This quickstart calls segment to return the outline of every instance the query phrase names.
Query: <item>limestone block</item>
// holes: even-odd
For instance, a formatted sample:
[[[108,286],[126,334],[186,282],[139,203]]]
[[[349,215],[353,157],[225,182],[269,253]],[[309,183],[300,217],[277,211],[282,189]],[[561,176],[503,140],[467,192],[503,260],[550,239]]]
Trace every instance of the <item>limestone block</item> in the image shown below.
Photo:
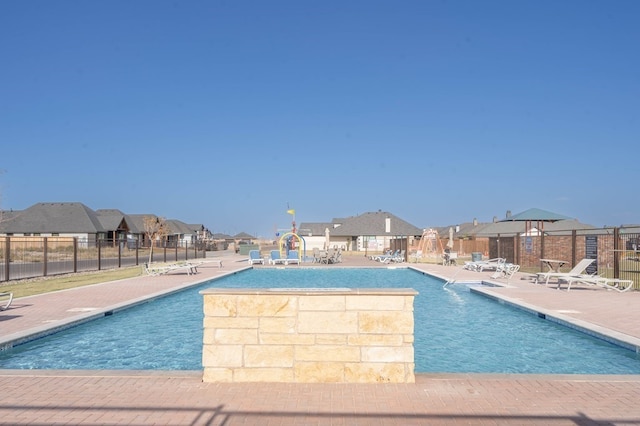
[[[394,311],[400,311],[405,309],[406,300],[405,296],[375,295],[351,295],[346,297],[346,310],[371,310]]]
[[[359,327],[358,330],[361,333],[382,333],[413,334],[414,326],[413,312],[399,311],[394,312],[384,311],[363,311],[358,314]]]
[[[345,311],[345,296],[339,295],[328,295],[324,296],[320,295],[307,296],[301,295],[299,298],[299,311]]]
[[[315,338],[315,343],[319,345],[347,345],[347,340],[348,334],[317,334]]]
[[[348,344],[356,346],[401,346],[409,342],[406,341],[405,336],[396,334],[357,334],[348,336]]]
[[[260,318],[259,327],[261,333],[265,332],[270,333],[296,333],[296,326],[297,322],[295,317],[263,317],[265,318]]]
[[[312,346],[297,346],[295,352],[295,358],[296,362],[305,361],[327,361],[356,362],[360,360],[361,356],[361,348],[354,346],[326,345],[314,345]]]
[[[203,325],[205,329],[229,328],[229,329],[236,328],[244,329],[253,328],[257,329],[260,323],[259,318],[255,317],[205,317],[203,321]]]
[[[281,382],[290,383],[294,382],[294,377],[293,368],[243,368],[234,370],[234,382]]]
[[[358,329],[358,317],[357,312],[347,312],[321,311],[313,312],[303,311],[298,313],[298,332],[303,333],[356,333]]]
[[[363,362],[370,362],[391,363],[395,362],[410,363],[414,362],[414,350],[413,346],[388,347],[376,346],[370,347],[361,347],[362,359]]]
[[[316,342],[315,335],[311,334],[299,334],[277,333],[259,333],[259,343],[267,345],[283,345],[311,345]]]
[[[204,306],[203,307],[205,316],[210,317],[215,317],[219,316],[226,317],[234,317],[237,313],[237,308],[236,304],[237,296],[233,295],[205,295],[203,302]]]
[[[258,333],[257,329],[216,329],[214,333],[213,343],[220,344],[258,344]]]
[[[203,345],[203,367],[237,367],[242,366],[243,358],[243,351],[241,345]]]
[[[226,368],[213,368],[209,367],[204,369],[203,378],[203,382],[221,382],[226,383],[233,382],[233,370]]]
[[[244,367],[293,367],[294,350],[292,345],[246,345],[244,348]]]
[[[340,383],[344,382],[344,363],[338,362],[297,362],[294,369],[295,379],[296,383]]]
[[[237,302],[237,316],[243,316],[272,317],[295,316],[297,312],[297,297],[288,295],[239,295]]]

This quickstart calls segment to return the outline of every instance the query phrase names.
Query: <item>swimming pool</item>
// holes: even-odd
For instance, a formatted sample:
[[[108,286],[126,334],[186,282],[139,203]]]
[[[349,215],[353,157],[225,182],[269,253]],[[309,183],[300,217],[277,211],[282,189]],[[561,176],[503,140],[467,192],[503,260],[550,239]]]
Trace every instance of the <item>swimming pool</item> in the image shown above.
[[[40,369],[125,369],[200,370],[202,345],[202,297],[199,290],[212,287],[410,287],[421,293],[415,298],[415,372],[551,373],[612,374],[640,374],[640,356],[633,352],[473,293],[465,285],[456,284],[443,288],[441,280],[407,269],[287,269],[256,269],[239,273],[169,296],[140,305],[14,348],[0,354],[1,368]]]

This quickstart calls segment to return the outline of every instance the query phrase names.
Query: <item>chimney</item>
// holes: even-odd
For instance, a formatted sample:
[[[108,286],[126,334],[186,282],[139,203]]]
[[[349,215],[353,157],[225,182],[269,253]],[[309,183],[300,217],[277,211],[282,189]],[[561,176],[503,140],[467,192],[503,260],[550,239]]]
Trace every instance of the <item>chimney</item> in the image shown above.
[[[455,231],[457,234],[460,230],[460,226],[458,225],[456,225],[455,230]]]
[[[498,220],[496,216],[494,216],[493,219],[493,223],[496,223]]]
[[[506,215],[506,217],[507,219],[511,218],[512,215],[511,210],[507,210]]]
[[[473,225],[474,227],[478,225],[478,223],[477,218],[474,218],[473,221]]]

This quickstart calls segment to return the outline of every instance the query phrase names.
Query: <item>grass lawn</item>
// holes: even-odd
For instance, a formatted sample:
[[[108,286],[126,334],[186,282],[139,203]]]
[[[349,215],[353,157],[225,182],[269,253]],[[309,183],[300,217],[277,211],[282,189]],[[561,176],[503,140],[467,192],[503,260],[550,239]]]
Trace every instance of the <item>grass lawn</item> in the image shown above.
[[[60,276],[48,277],[43,277],[25,280],[12,281],[4,284],[0,284],[0,292],[12,292],[15,298],[45,293],[60,290],[72,288],[99,283],[135,277],[142,275],[142,266],[136,266],[134,267],[124,268],[93,272],[70,274]]]

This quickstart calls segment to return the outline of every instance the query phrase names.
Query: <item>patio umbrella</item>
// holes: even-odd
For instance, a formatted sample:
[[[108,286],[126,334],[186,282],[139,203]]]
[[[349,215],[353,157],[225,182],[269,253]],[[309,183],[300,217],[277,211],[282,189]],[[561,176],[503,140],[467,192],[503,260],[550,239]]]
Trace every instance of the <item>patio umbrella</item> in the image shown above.
[[[330,246],[330,231],[328,227],[326,227],[325,230],[325,247],[327,250]]]
[[[447,246],[449,249],[453,249],[454,245],[453,237],[454,231],[452,227],[450,227],[449,230],[449,239],[447,243]]]

